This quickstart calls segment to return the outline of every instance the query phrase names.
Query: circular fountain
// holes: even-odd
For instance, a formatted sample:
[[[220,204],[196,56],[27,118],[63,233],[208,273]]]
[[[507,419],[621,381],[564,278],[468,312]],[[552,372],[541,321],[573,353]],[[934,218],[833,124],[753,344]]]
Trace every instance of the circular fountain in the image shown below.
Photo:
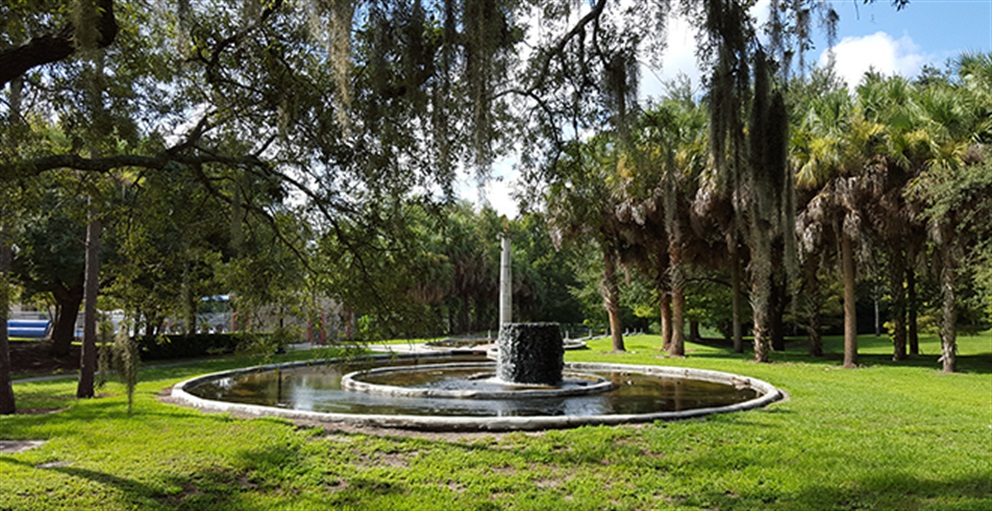
[[[678,419],[765,406],[781,397],[781,392],[766,382],[722,372],[670,367],[609,364],[564,363],[561,335],[556,323],[506,324],[500,334],[497,362],[488,361],[484,355],[448,352],[362,357],[357,359],[313,361],[264,366],[204,376],[175,385],[172,394],[178,401],[204,409],[254,415],[271,415],[335,423],[430,430],[466,431],[477,430],[506,431],[573,427],[588,424],[613,424]]]

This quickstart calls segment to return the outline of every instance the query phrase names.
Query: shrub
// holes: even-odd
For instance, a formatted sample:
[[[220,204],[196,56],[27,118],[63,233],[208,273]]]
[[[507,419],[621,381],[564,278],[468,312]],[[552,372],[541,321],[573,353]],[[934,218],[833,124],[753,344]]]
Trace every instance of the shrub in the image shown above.
[[[143,337],[138,342],[142,360],[157,360],[200,357],[210,355],[230,354],[237,351],[243,346],[267,344],[259,340],[267,334],[225,333],[200,333],[185,335],[166,335],[154,337]]]

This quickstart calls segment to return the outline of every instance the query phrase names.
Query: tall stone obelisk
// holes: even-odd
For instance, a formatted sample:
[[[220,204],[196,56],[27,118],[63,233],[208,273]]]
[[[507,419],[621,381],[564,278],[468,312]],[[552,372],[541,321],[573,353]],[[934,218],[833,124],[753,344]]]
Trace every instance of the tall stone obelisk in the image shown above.
[[[512,285],[511,262],[511,244],[508,234],[502,234],[501,239],[500,285],[499,306],[499,326],[502,330],[503,325],[512,321]]]

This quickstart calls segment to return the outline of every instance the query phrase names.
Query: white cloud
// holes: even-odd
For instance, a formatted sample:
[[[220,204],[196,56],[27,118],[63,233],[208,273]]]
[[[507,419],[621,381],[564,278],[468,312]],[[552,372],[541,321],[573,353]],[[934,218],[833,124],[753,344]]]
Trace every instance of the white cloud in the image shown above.
[[[513,167],[519,159],[515,154],[494,164],[490,175],[482,184],[468,171],[462,171],[455,185],[455,191],[458,196],[475,204],[477,209],[484,205],[488,205],[501,215],[505,215],[511,219],[516,218],[519,213],[518,205],[512,195],[520,174]]]
[[[661,69],[656,69],[646,63],[641,63],[641,82],[640,95],[643,100],[652,97],[657,99],[665,95],[664,83],[673,80],[681,74],[689,78],[694,88],[701,84],[701,73],[698,67],[695,56],[697,31],[687,18],[673,15],[668,21],[665,50],[657,61],[661,64]]]
[[[698,22],[672,12],[668,20],[665,49],[658,61],[662,68],[656,69],[643,62],[641,66],[641,86],[640,95],[643,101],[651,97],[658,99],[665,94],[664,83],[674,80],[680,75],[688,77],[693,88],[699,88],[702,84],[702,73],[696,58],[697,36],[699,32]],[[751,9],[751,14],[760,28],[769,18],[770,0],[759,0]]]
[[[872,69],[885,75],[899,75],[907,77],[915,76],[929,59],[920,50],[910,37],[906,36],[896,39],[884,32],[877,32],[870,35],[859,37],[844,37],[833,49],[836,61],[835,69],[839,77],[846,81],[850,89],[859,83],[866,72]],[[818,65],[825,66],[828,60],[828,54],[825,50],[819,58]]]

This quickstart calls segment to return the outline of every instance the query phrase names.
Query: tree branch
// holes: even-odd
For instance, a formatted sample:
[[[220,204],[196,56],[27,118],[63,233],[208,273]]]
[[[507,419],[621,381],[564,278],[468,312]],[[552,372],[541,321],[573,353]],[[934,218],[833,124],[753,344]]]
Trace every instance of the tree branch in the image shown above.
[[[598,0],[589,13],[588,13],[567,33],[560,39],[556,46],[552,48],[542,55],[542,59],[540,65],[540,69],[535,82],[531,89],[536,90],[542,88],[547,77],[553,56],[561,56],[569,42],[575,37],[583,33],[586,26],[591,22],[598,19],[604,10],[606,5],[606,0]]]
[[[121,155],[93,158],[85,158],[75,154],[64,154],[47,156],[18,162],[0,164],[0,180],[11,180],[40,175],[44,172],[59,169],[71,169],[88,172],[106,173],[119,168],[132,167],[159,170],[168,170],[171,165],[196,165],[208,163],[220,163],[241,166],[257,166],[266,165],[263,161],[253,156],[235,157],[205,153],[201,151],[196,154],[174,153],[170,149],[154,155]]]
[[[0,50],[0,87],[17,78],[33,68],[65,59],[80,49],[73,37],[77,28],[70,22],[57,32],[36,37],[22,45]],[[98,48],[104,48],[113,43],[118,32],[118,27],[113,10],[113,0],[99,0],[97,7],[100,12],[97,29],[99,35],[96,42]]]

